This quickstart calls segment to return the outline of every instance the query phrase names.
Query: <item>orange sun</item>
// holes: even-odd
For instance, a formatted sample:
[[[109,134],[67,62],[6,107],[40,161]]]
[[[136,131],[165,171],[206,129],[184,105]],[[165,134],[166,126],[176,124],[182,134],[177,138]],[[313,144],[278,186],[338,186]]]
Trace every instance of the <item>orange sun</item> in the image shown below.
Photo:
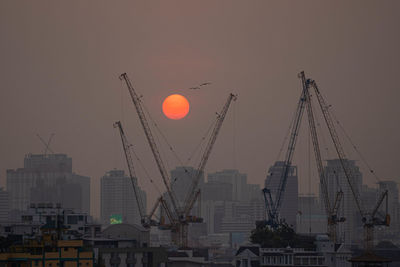
[[[183,96],[178,94],[174,94],[169,96],[163,101],[162,108],[164,115],[170,119],[177,120],[184,118],[188,113],[189,111],[189,103],[187,99]]]

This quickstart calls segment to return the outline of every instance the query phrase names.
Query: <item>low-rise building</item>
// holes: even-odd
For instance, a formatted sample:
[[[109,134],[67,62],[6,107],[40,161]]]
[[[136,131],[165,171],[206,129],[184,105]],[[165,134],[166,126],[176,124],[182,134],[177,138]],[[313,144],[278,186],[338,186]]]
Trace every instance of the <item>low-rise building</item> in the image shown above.
[[[60,240],[54,241],[52,236],[46,236],[39,242],[31,241],[30,243],[19,246],[10,247],[9,251],[0,253],[0,266],[36,266],[55,267],[59,266],[78,267],[93,267],[93,257],[94,255],[91,249],[85,248],[82,240]]]

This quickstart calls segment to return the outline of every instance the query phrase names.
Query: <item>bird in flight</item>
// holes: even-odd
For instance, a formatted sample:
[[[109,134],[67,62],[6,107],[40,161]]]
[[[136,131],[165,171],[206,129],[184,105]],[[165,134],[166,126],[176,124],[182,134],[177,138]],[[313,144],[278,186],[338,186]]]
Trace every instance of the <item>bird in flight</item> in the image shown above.
[[[212,83],[210,82],[206,82],[201,84],[200,85],[200,86],[204,86],[209,85]]]
[[[198,86],[188,88],[194,90],[200,89],[200,87],[209,85],[212,83],[210,82],[205,82],[203,83],[202,83]]]

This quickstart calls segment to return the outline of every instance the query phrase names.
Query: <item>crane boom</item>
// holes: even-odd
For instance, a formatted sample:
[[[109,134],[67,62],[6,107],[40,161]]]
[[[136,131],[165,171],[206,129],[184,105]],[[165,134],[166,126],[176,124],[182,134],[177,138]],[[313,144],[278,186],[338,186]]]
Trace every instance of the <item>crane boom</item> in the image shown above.
[[[347,158],[340,142],[339,137],[334,126],[329,110],[329,106],[327,105],[316,84],[314,80],[309,80],[310,85],[314,88],[319,104],[327,126],[333,142],[336,151],[338,156],[346,178],[351,191],[354,197],[356,204],[361,216],[365,216],[364,212],[365,213],[358,190],[355,188],[353,178],[354,180],[354,176],[352,173],[351,169],[348,164]]]
[[[302,84],[305,91],[306,103],[306,108],[307,112],[310,131],[314,150],[314,154],[316,162],[318,172],[320,180],[320,186],[323,198],[323,200],[327,217],[328,229],[328,233],[331,240],[336,244],[336,226],[338,222],[344,222],[345,218],[338,218],[337,214],[339,205],[340,205],[343,195],[343,193],[340,189],[335,196],[334,205],[332,206],[329,198],[327,181],[323,167],[322,160],[318,138],[315,123],[314,115],[309,88],[310,85],[308,80],[306,80],[305,75],[303,70],[299,75],[302,80]]]
[[[130,81],[126,73],[120,74],[120,79],[125,81],[129,91],[133,103],[135,107],[146,137],[154,157],[160,173],[164,184],[167,190],[168,195],[172,204],[175,214],[179,214],[179,210],[177,205],[176,198],[173,192],[170,187],[170,183],[169,175],[162,160],[161,156],[156,143],[153,136],[149,125],[142,107],[141,101]]]
[[[125,135],[122,125],[120,121],[118,121],[114,123],[114,128],[118,128],[119,130],[120,135],[127,164],[129,172],[130,178],[134,192],[136,201],[138,206],[139,213],[141,218],[142,223],[143,222],[146,216],[145,214],[143,202],[139,191],[139,188],[137,188],[137,185],[134,180],[136,176],[131,154],[130,149],[130,145]]]
[[[188,216],[196,200],[197,196],[195,193],[202,173],[206,165],[220,130],[231,103],[231,102],[236,100],[237,96],[231,93],[228,98],[224,106],[221,111],[218,115],[218,118],[204,152],[196,172],[196,175],[189,190],[185,201],[184,216]]]
[[[267,223],[273,227],[276,227],[278,224],[279,211],[282,203],[287,182],[287,178],[290,170],[293,156],[300,126],[303,113],[304,113],[305,101],[305,89],[303,88],[296,110],[294,122],[292,128],[289,142],[288,147],[285,158],[283,169],[276,194],[275,201],[272,200],[271,191],[267,187],[262,190],[264,194],[264,198],[269,219]]]
[[[310,85],[313,87],[326,123],[332,140],[347,181],[347,183],[351,191],[357,207],[361,215],[364,228],[364,243],[366,251],[369,252],[373,249],[374,231],[374,227],[378,225],[384,225],[388,226],[390,223],[390,216],[386,210],[386,214],[385,219],[381,220],[382,219],[376,217],[376,214],[384,199],[386,198],[386,204],[388,200],[388,190],[384,190],[380,196],[374,208],[370,211],[366,211],[363,206],[360,195],[354,184],[354,176],[348,163],[348,161],[335,129],[329,110],[329,107],[322,96],[316,83],[314,80],[309,80]]]

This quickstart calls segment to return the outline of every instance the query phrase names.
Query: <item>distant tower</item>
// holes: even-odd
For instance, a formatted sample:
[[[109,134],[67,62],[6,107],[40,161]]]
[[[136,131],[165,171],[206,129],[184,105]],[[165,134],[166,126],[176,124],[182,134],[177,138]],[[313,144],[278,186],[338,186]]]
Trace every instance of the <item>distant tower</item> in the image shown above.
[[[296,218],[298,210],[298,179],[297,166],[291,166],[289,170],[287,180],[286,187],[284,192],[283,199],[279,212],[280,219],[283,219],[296,230]],[[265,181],[265,187],[270,189],[273,199],[275,199],[282,175],[284,168],[284,161],[277,161],[274,165],[269,168],[268,175]]]
[[[361,221],[357,207],[346,177],[339,159],[334,159],[332,160],[328,160],[325,169],[328,187],[328,191],[330,202],[333,203],[335,198],[335,194],[341,189],[343,192],[343,197],[338,215],[345,217],[346,221],[343,223],[339,224],[339,231],[338,236],[340,241],[350,244],[355,241],[362,239],[362,234],[360,237],[355,229],[361,227]],[[353,186],[361,195],[362,185],[362,174],[359,169],[354,160],[346,160],[354,179],[353,182]]]
[[[121,218],[123,223],[140,224],[140,216],[139,211],[130,178],[125,173],[123,170],[111,170],[104,175],[101,179],[101,191],[100,195],[101,201],[101,222],[106,225],[110,224],[110,220],[112,216],[119,217]],[[144,210],[146,210],[146,193],[138,187],[144,206]],[[138,183],[135,178],[135,183]]]

